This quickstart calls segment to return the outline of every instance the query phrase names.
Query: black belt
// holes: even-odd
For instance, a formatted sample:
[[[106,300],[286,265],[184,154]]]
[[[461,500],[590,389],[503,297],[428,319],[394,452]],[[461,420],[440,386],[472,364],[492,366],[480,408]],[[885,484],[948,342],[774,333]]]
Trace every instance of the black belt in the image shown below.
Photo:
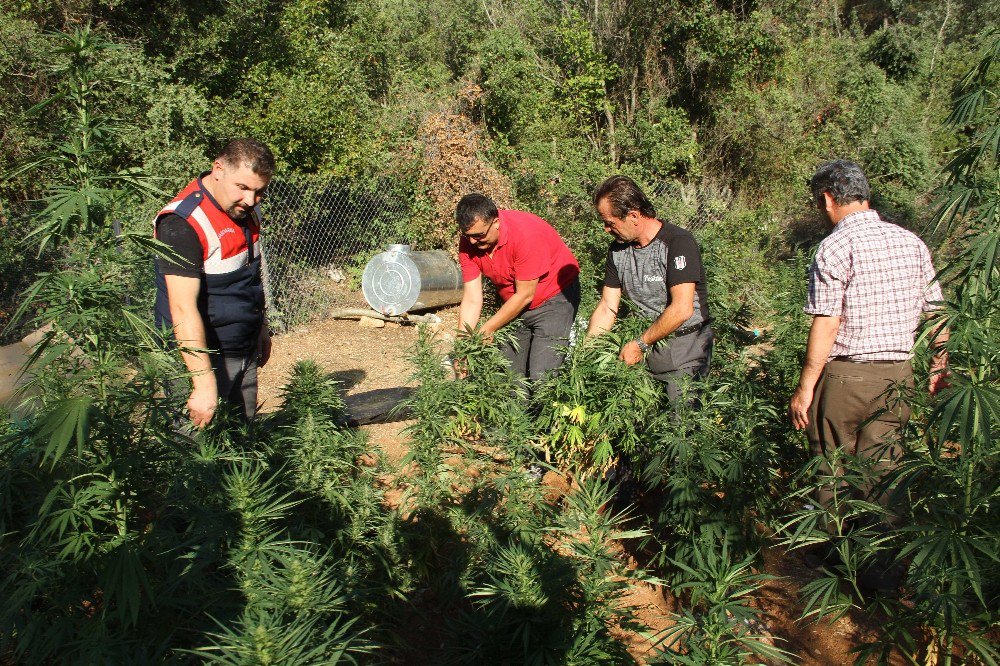
[[[678,329],[673,332],[673,337],[678,337],[697,332],[701,330],[711,323],[711,317],[697,324],[690,326]]]
[[[894,364],[905,363],[909,361],[909,359],[892,360],[858,360],[843,356],[837,356],[829,360],[834,361],[838,361],[859,364]]]

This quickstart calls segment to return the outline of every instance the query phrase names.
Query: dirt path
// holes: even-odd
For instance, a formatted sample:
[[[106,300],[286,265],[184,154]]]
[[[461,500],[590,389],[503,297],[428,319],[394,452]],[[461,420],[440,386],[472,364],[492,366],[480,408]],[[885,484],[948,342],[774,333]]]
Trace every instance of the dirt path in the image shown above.
[[[349,395],[372,390],[410,385],[411,368],[405,357],[417,340],[418,328],[388,323],[384,328],[362,328],[356,320],[327,320],[302,327],[275,338],[271,362],[259,372],[260,394],[264,411],[273,411],[281,405],[280,391],[296,361],[311,359],[343,382]],[[757,604],[764,612],[765,630],[781,639],[780,646],[796,654],[795,663],[810,666],[839,666],[854,662],[850,649],[871,634],[874,627],[864,627],[849,616],[832,623],[814,624],[796,621],[803,610],[797,596],[799,588],[817,575],[794,556],[774,547],[765,553],[765,571],[780,577],[765,585]],[[676,610],[676,601],[668,591],[651,585],[639,584],[628,595],[629,604],[640,620],[646,623],[654,634],[670,626],[670,613]],[[402,430],[409,422],[363,426],[373,445],[383,450],[391,466],[396,467],[408,450]],[[454,330],[457,323],[457,307],[436,312],[442,319],[440,335]],[[631,639],[631,652],[640,659],[649,652],[649,643],[637,636]],[[544,481],[556,492],[561,481],[551,472]],[[399,494],[390,490],[389,498]]]

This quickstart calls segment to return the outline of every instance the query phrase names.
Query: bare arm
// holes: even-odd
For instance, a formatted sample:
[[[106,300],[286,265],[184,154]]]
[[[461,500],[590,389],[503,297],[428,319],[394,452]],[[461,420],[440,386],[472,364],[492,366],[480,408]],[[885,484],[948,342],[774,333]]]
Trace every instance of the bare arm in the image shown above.
[[[691,317],[694,311],[694,300],[696,289],[696,283],[686,282],[670,287],[670,303],[660,315],[640,337],[647,345],[651,345],[669,335],[676,330]],[[644,355],[636,341],[631,341],[622,347],[619,357],[630,365],[640,362]]]
[[[947,379],[950,373],[947,369],[948,355],[946,345],[950,338],[949,329],[942,323],[935,333],[930,345],[933,356],[929,370],[928,391],[933,396],[939,391],[949,386]]]
[[[806,356],[800,376],[799,383],[790,401],[789,414],[795,428],[800,430],[809,425],[808,411],[813,399],[815,386],[825,366],[839,330],[841,318],[837,316],[814,315],[807,342]]]
[[[497,312],[484,323],[482,330],[485,335],[490,335],[501,328],[514,319],[531,304],[534,298],[539,280],[535,279],[524,281],[515,279],[515,293],[499,308]]]
[[[483,295],[482,276],[480,275],[464,283],[462,299],[460,304],[458,326],[459,332],[463,332],[469,329],[475,329],[478,324],[482,309],[483,301]]]
[[[187,368],[192,374],[193,388],[187,403],[193,424],[198,427],[206,426],[213,418],[218,400],[218,392],[215,377],[208,354],[204,351],[207,346],[205,326],[197,306],[197,300],[201,287],[201,279],[167,274],[165,278],[171,316],[174,324],[175,335]]]
[[[616,321],[621,299],[622,289],[605,286],[602,290],[601,298],[590,318],[587,333],[587,337],[600,335],[610,330]]]

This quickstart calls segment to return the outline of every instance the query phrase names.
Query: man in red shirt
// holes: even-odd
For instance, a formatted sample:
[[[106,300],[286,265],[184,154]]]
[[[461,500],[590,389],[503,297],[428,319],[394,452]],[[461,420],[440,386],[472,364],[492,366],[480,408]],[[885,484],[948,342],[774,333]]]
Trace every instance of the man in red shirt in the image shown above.
[[[505,343],[502,348],[515,373],[534,381],[560,365],[580,301],[579,265],[575,257],[552,226],[536,215],[516,210],[498,210],[493,201],[480,194],[468,194],[456,206],[456,217],[462,236],[459,247],[459,257],[463,275],[464,288],[459,315],[459,330],[475,329],[479,323],[483,302],[482,276],[486,276],[497,287],[503,305],[478,328],[488,336],[519,317],[523,325],[513,333],[513,344]]]

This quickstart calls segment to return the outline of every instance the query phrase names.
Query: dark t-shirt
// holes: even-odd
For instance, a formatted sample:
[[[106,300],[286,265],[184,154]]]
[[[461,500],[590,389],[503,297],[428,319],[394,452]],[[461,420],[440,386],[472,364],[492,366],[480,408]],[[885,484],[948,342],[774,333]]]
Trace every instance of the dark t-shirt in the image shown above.
[[[197,233],[189,223],[178,215],[169,214],[158,221],[156,235],[157,239],[167,245],[183,260],[175,261],[166,258],[158,257],[156,261],[160,272],[165,275],[175,275],[185,277],[201,278],[204,271],[204,251]]]
[[[670,303],[670,288],[683,283],[696,283],[693,315],[679,328],[693,326],[709,319],[705,274],[698,245],[691,233],[675,225],[661,222],[661,228],[652,241],[644,247],[637,247],[633,244],[619,243],[612,244],[608,253],[604,286],[622,290],[625,297],[636,305],[643,315],[651,319],[658,318]]]
[[[683,283],[695,283],[694,312],[679,328],[686,328],[709,321],[705,275],[698,246],[690,232],[671,224],[661,222],[661,229],[649,244],[641,248],[626,243],[614,243],[609,250],[604,286],[622,289],[623,295],[637,307],[644,316],[656,320],[670,303],[670,288]],[[693,332],[679,337],[673,335],[656,344],[644,360],[653,377],[662,381],[670,381],[675,372],[689,368],[706,372],[714,337],[710,326],[704,326]]]

